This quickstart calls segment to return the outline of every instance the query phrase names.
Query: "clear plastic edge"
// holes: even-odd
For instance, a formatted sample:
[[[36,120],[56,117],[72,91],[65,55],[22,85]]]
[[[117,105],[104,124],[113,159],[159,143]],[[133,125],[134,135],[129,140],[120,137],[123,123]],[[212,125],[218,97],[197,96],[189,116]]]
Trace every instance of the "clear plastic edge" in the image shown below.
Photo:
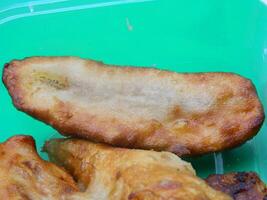
[[[97,2],[97,1],[89,1],[83,2],[85,1],[65,0],[41,0],[43,1],[37,0],[39,1],[31,1],[20,3],[13,4],[0,9],[0,25],[4,24],[11,21],[22,18],[40,15],[51,14],[79,10],[90,9],[104,7],[120,5],[127,4],[141,3],[154,1],[156,0],[113,0]],[[14,12],[16,14],[9,14]],[[49,10],[47,7],[49,4]]]

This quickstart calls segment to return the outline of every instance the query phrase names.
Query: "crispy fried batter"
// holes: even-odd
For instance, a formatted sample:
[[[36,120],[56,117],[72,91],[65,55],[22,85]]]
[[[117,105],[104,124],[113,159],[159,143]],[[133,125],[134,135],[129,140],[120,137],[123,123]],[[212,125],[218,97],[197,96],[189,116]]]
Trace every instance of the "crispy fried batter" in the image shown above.
[[[263,108],[258,98],[254,87],[250,81],[237,75],[228,73],[211,73],[181,74],[149,68],[119,67],[106,65],[90,60],[85,60],[73,57],[33,57],[21,61],[15,60],[6,65],[3,74],[3,80],[13,100],[14,105],[19,109],[52,126],[64,135],[75,136],[122,147],[161,150],[171,151],[179,155],[192,155],[218,151],[236,146],[241,144],[256,134],[264,119]]]
[[[1,179],[0,188],[0,199],[11,200],[49,200],[47,199],[55,200],[66,199],[62,196],[67,196],[75,192],[79,191],[71,176],[62,169],[53,164],[41,159],[36,152],[34,140],[29,136],[15,136],[5,142],[0,144],[0,181]]]
[[[100,144],[96,144],[85,140],[75,139],[55,139],[46,143],[44,149],[48,154],[51,160],[57,164],[63,166],[77,181],[80,188],[83,192],[76,196],[77,199],[110,200],[168,200],[172,199],[187,200],[230,200],[231,198],[223,193],[215,191],[202,180],[196,177],[195,173],[190,164],[183,161],[178,157],[171,153],[167,152],[159,152],[140,150],[133,150],[120,148],[116,148]]]
[[[43,160],[39,157],[36,151],[34,141],[31,136],[14,136],[5,142],[0,144],[0,174],[1,180],[0,189],[1,199],[18,199],[22,200],[35,199],[68,200],[80,200],[84,199],[95,200],[165,200],[170,199],[189,200],[193,199],[210,200],[227,200],[232,198],[235,200],[263,200],[267,199],[267,190],[266,186],[255,173],[232,173],[224,175],[211,175],[205,180],[211,187],[207,186],[204,182],[195,176],[195,173],[190,164],[183,161],[171,153],[136,150],[131,150],[111,147],[77,139],[62,139],[52,140],[46,143],[45,148],[53,162],[62,166],[73,175],[79,186],[73,181],[72,177],[62,169],[53,164]],[[232,197],[230,197],[224,194],[228,194]]]
[[[228,194],[234,198],[234,200],[267,200],[267,190],[266,186],[260,179],[256,173],[251,173],[253,172],[248,173],[243,172],[239,173],[231,173],[223,175],[212,175],[207,178],[206,181],[211,187],[215,189],[223,192]]]

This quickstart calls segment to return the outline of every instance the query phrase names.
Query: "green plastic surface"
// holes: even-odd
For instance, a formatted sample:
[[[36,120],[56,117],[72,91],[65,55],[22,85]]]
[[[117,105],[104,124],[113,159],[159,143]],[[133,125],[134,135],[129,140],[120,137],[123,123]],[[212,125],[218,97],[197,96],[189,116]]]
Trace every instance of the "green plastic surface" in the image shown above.
[[[251,79],[255,84],[260,97],[266,108],[267,87],[267,5],[264,0],[226,0],[222,1],[206,0],[153,0],[144,2],[131,0],[119,1],[96,1],[67,0],[56,3],[37,5],[33,1],[29,7],[25,1],[0,1],[0,62],[1,66],[13,59],[20,59],[26,57],[40,55],[46,56],[69,55],[100,60],[110,64],[141,66],[149,66],[181,72],[198,72],[217,71],[234,72]],[[241,147],[215,155],[212,154],[200,157],[190,158],[199,175],[205,177],[211,173],[215,173],[215,159],[217,163],[217,172],[242,171],[254,171],[259,172],[263,180],[267,181],[267,148],[266,144],[267,134],[266,122],[256,137]],[[33,135],[37,142],[38,151],[45,141],[56,134],[55,130],[44,124],[15,109],[2,82],[0,88],[1,106],[0,119],[1,123],[0,130],[0,142],[15,134],[28,134]],[[223,165],[219,162],[222,155]]]

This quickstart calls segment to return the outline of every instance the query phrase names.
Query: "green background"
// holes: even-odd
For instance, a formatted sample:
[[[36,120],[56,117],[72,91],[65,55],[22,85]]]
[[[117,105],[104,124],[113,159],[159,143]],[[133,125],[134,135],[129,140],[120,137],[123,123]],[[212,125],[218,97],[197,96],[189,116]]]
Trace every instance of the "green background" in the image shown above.
[[[13,59],[20,59],[26,57],[40,55],[46,56],[50,55],[71,55],[100,60],[110,64],[142,66],[149,66],[181,72],[221,71],[238,73],[252,80],[255,84],[262,101],[266,107],[267,91],[267,8],[263,1],[249,0],[226,0],[222,1],[206,0],[157,0],[140,3],[132,3],[125,1],[126,4],[105,6],[107,1],[92,1],[70,0],[59,3],[44,5],[33,5],[31,10],[23,5],[21,1],[0,1],[0,62],[1,66]],[[39,151],[44,141],[57,135],[56,131],[40,122],[15,109],[8,94],[1,82],[0,88],[1,106],[0,119],[1,123],[0,130],[0,140],[2,141],[15,134],[29,134],[34,136]],[[222,152],[225,172],[234,171],[257,171],[263,179],[267,182],[267,148],[266,144],[267,134],[266,122],[260,132],[255,138],[239,148]],[[214,154],[188,159],[192,162],[199,175],[203,177],[215,172]],[[83,9],[89,5],[98,5],[98,7]],[[63,12],[62,8],[74,10]],[[24,17],[25,13],[32,16]]]

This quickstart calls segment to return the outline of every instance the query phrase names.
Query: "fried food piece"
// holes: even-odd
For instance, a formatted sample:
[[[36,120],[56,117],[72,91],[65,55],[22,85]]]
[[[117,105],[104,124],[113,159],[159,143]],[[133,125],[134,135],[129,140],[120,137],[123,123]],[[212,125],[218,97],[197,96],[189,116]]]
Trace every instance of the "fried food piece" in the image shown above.
[[[117,148],[101,144],[93,143],[85,140],[75,139],[55,139],[47,142],[44,149],[48,154],[51,161],[65,168],[74,178],[77,182],[82,193],[75,196],[78,199],[111,200],[165,200],[169,199],[190,200],[230,200],[231,198],[224,193],[214,190],[210,187],[202,180],[195,176],[195,173],[190,164],[182,160],[174,154],[167,152],[156,152],[152,151]]]
[[[251,172],[249,173],[242,172],[240,173],[232,173],[221,175],[212,175],[207,178],[206,181],[211,187],[219,191],[221,191],[228,194],[236,200],[266,200],[267,198],[267,190],[266,186],[260,179],[256,173]]]
[[[0,189],[1,199],[12,200],[45,200],[49,199],[53,200],[68,199],[62,197],[65,195],[67,196],[75,192],[79,191],[72,177],[69,175],[62,169],[53,164],[41,159],[36,152],[34,140],[29,136],[14,136],[5,142],[0,144],[0,174],[1,180]]]
[[[34,57],[23,60],[15,60],[5,65],[3,76],[3,80],[12,98],[14,105],[20,110],[52,126],[64,135],[85,138],[95,141],[122,147],[145,149],[163,150],[172,152],[178,155],[195,155],[218,151],[239,145],[249,139],[257,133],[264,119],[263,108],[258,98],[254,87],[250,81],[237,75],[228,73],[210,73],[182,74],[149,68],[120,67],[106,65],[102,63],[73,57]]]

